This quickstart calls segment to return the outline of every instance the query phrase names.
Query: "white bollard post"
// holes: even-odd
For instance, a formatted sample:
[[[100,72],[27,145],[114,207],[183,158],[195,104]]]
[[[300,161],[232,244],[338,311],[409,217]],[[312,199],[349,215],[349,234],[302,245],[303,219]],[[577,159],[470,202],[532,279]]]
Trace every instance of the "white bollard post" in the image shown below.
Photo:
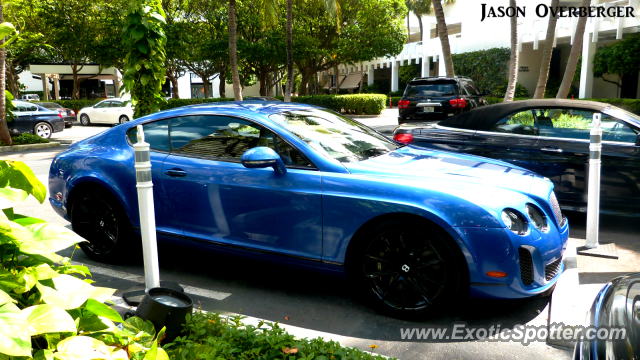
[[[149,289],[160,287],[158,257],[155,218],[153,194],[153,188],[150,157],[150,149],[149,144],[144,141],[144,135],[142,125],[137,125],[137,143],[133,145],[135,158],[136,181],[140,218],[140,222],[143,250],[145,277],[145,288],[147,293]]]
[[[586,242],[585,247],[590,249],[599,247],[598,237],[599,229],[600,190],[601,160],[601,155],[602,147],[601,143],[602,139],[601,118],[601,114],[597,113],[593,115],[593,126],[590,132],[590,150],[588,188],[587,219]]]

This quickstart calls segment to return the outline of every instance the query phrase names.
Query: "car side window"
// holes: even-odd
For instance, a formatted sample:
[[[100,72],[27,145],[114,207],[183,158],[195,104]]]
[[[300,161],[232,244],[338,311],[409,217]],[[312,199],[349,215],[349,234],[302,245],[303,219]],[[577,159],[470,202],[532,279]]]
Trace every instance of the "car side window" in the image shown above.
[[[100,103],[96,105],[96,108],[105,108],[110,107],[111,102],[110,101],[107,101]]]
[[[311,168],[314,166],[296,149],[290,145],[278,136],[276,136],[277,142],[277,151],[283,161],[285,165],[289,166],[302,167],[307,167]]]
[[[596,111],[580,109],[569,109],[548,108],[546,109],[535,109],[536,120],[539,127],[541,136],[549,137],[588,140],[590,137],[590,132],[593,126],[593,117]],[[603,141],[608,141],[628,143],[635,143],[638,131],[623,121],[607,114],[601,113],[601,127],[603,134]]]
[[[172,152],[179,154],[184,154],[210,157],[224,160],[239,161],[243,153],[247,150],[255,147],[266,146],[275,150],[274,135],[271,131],[261,126],[248,121],[232,117],[220,116],[194,115],[175,118],[171,119],[171,140]]]
[[[530,110],[525,110],[506,116],[493,125],[488,131],[500,133],[507,133],[523,135],[538,135],[538,130],[536,126],[533,114]]]
[[[161,120],[155,122],[144,124],[143,129],[145,137],[145,142],[149,143],[152,150],[170,151],[169,132],[169,120]],[[128,130],[128,137],[131,143],[133,144],[137,143],[137,127],[134,127]]]
[[[38,110],[38,106],[32,104],[28,104],[30,105],[27,105],[27,110],[25,111],[33,112],[37,112]]]
[[[116,101],[112,101],[110,107],[122,107],[122,102]]]
[[[16,105],[15,106],[16,110],[14,111],[19,112],[25,112],[27,111],[27,107],[23,104],[18,104]]]

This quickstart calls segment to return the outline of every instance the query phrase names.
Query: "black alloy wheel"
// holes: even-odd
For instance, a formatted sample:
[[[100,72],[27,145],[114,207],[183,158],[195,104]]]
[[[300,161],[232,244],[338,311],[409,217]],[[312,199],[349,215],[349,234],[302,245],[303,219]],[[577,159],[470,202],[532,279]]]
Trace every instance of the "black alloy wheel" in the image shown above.
[[[125,244],[136,245],[131,241],[132,235],[131,226],[127,217],[120,205],[112,194],[103,189],[93,188],[80,194],[72,204],[71,213],[72,227],[75,232],[88,241],[79,244],[84,252],[91,258],[98,261],[113,261],[128,258],[128,254],[135,253],[136,247],[131,245],[127,250]]]
[[[464,277],[463,269],[467,269],[456,254],[457,246],[453,241],[417,222],[411,221],[391,221],[377,226],[356,244],[357,247],[348,259],[352,264],[348,269],[350,276],[358,282],[364,295],[378,307],[394,316],[419,315],[429,313],[448,304],[462,292],[461,287]]]

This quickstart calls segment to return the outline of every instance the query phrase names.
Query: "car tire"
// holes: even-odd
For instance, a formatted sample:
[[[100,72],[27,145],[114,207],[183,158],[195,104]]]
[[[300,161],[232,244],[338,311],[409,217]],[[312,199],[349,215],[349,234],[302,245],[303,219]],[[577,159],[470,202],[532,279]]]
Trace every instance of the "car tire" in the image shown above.
[[[38,122],[34,127],[34,134],[44,139],[50,139],[53,132],[53,128],[49,123],[43,122]]]
[[[463,298],[468,294],[468,267],[457,244],[442,230],[419,219],[390,219],[376,224],[358,233],[349,248],[346,261],[347,273],[360,297],[383,312],[394,317],[407,318],[426,317]]]
[[[80,123],[85,126],[88,126],[90,123],[90,119],[88,115],[87,114],[83,114],[80,119]]]
[[[71,222],[73,231],[88,241],[79,244],[84,253],[95,261],[115,263],[128,261],[141,252],[141,241],[134,233],[130,222],[123,208],[113,194],[104,188],[97,186],[90,186],[79,190],[79,194],[73,196],[70,212]]]
[[[65,124],[65,128],[70,128],[74,125],[70,123],[69,124]]]
[[[125,123],[129,121],[129,118],[127,116],[123,115],[119,117],[119,124],[121,124]]]

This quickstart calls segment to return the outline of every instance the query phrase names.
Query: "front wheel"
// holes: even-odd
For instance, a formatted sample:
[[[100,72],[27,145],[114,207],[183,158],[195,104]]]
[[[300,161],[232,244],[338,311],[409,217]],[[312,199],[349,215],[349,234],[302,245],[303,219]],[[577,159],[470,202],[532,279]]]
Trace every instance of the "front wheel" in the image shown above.
[[[347,260],[347,269],[350,277],[356,284],[361,294],[377,307],[393,316],[402,317],[413,315],[423,315],[444,307],[461,294],[466,266],[459,259],[457,245],[445,235],[418,221],[392,220],[376,225],[357,238],[353,248],[350,248]]]
[[[140,243],[133,239],[133,232],[128,217],[115,197],[105,189],[93,187],[83,191],[73,201],[70,212],[72,227],[75,232],[88,241],[79,244],[83,251],[92,259],[103,262],[110,262],[127,259],[138,251]]]
[[[84,126],[86,126],[90,124],[90,120],[88,115],[84,114],[83,114],[80,119],[81,124]]]
[[[53,129],[51,125],[47,123],[43,122],[42,122],[35,124],[34,130],[34,134],[35,134],[44,139],[49,139],[53,133]]]

